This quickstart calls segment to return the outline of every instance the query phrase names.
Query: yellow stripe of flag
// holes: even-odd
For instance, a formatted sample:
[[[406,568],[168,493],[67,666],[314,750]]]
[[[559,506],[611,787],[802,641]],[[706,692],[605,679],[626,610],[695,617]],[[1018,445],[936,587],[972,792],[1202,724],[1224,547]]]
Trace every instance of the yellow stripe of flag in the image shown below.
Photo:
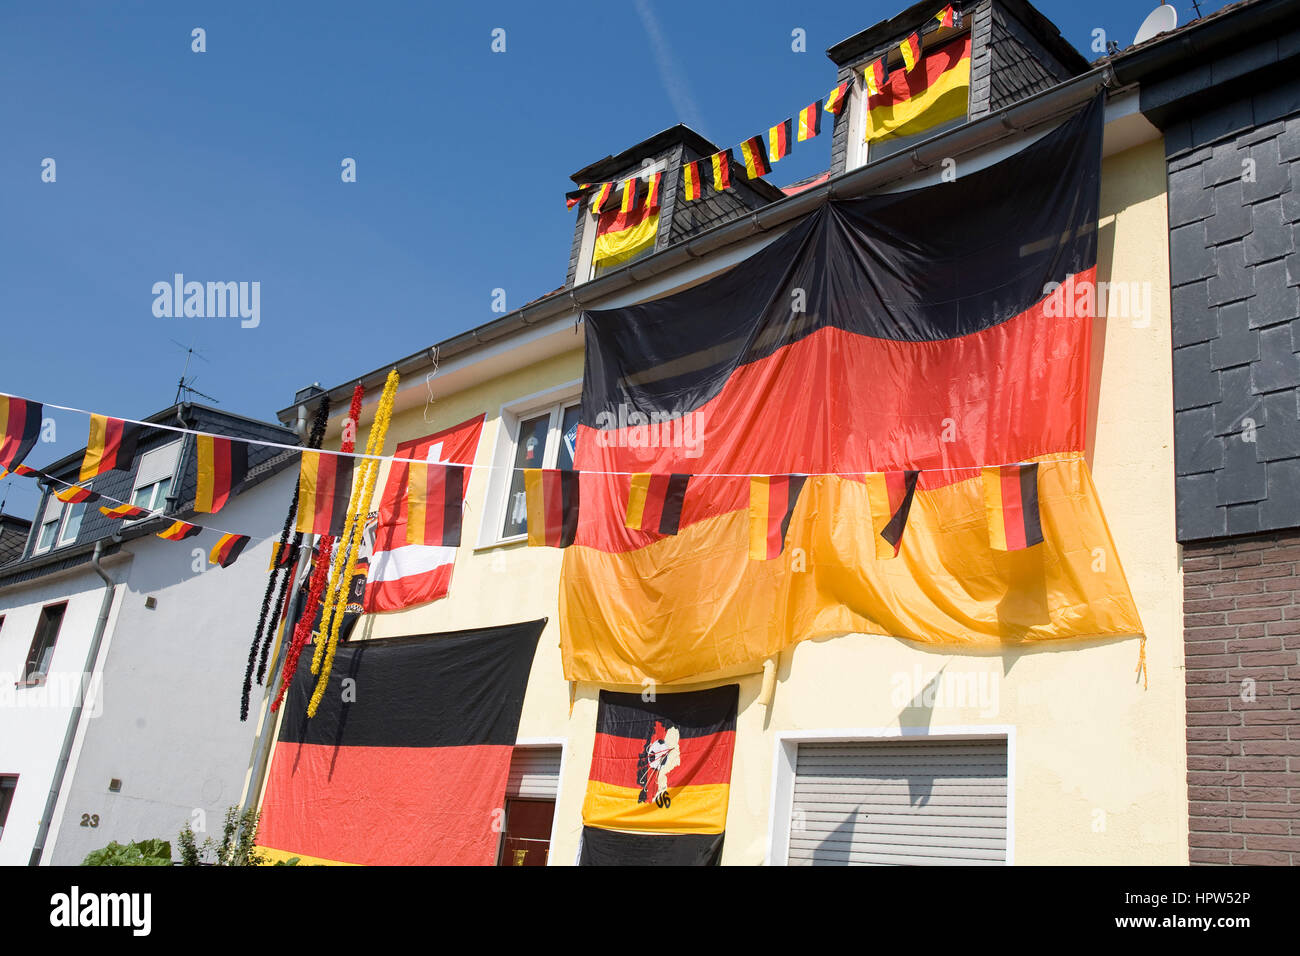
[[[990,545],[994,550],[1004,551],[1008,550],[1007,546],[1002,494],[1002,478],[1001,469],[997,467],[981,469],[986,519],[989,531]]]
[[[542,471],[538,469],[524,469],[524,477],[527,511],[527,530],[529,546],[546,546],[545,504],[543,490]]]
[[[626,517],[626,527],[635,530],[640,530],[650,483],[651,474],[645,473],[632,475]]]
[[[766,476],[751,476],[750,482],[749,528],[750,533],[749,557],[755,560],[767,560],[769,512],[770,478]]]
[[[729,784],[699,784],[668,787],[669,805],[661,808],[654,802],[638,803],[639,789],[622,787],[596,780],[589,780],[583,811],[583,824],[605,828],[670,833],[720,833],[724,831],[729,795]]]

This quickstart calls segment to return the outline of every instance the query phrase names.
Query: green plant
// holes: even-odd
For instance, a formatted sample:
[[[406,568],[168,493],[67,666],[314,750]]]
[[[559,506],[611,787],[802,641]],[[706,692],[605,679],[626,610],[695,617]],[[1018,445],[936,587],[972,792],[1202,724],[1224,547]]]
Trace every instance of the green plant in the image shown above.
[[[113,841],[105,847],[88,854],[82,862],[82,866],[170,866],[172,862],[171,857],[171,846],[169,842],[161,839],[148,839],[124,845]]]
[[[209,837],[199,844],[189,823],[179,834],[178,840],[182,865],[193,866],[202,865],[206,862],[219,866],[247,866],[264,865],[270,861],[256,852],[255,845],[256,835],[260,819],[260,811],[251,808],[240,815],[238,807],[232,806],[226,810],[220,842]]]

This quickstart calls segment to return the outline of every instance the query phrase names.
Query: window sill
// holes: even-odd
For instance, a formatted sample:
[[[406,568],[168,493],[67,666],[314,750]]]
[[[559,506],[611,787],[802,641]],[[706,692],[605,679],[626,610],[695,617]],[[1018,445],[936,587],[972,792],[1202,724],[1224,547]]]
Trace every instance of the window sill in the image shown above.
[[[501,539],[490,543],[477,545],[473,549],[474,553],[482,553],[505,547],[522,544],[526,545],[528,539],[526,533],[521,535]]]

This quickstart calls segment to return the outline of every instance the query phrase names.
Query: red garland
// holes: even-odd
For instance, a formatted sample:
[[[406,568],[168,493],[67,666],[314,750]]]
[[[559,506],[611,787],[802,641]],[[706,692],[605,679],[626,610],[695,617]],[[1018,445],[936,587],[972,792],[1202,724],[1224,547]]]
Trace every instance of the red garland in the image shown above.
[[[323,534],[320,539],[318,553],[310,582],[302,615],[296,624],[291,643],[287,651],[279,691],[271,707],[272,713],[277,711],[295,675],[298,661],[310,635],[315,608],[322,598],[330,569],[334,537]],[[340,451],[351,452],[355,450],[355,433],[360,414],[364,392],[363,387],[358,384],[354,389],[348,419],[354,424],[350,433],[341,444]]]

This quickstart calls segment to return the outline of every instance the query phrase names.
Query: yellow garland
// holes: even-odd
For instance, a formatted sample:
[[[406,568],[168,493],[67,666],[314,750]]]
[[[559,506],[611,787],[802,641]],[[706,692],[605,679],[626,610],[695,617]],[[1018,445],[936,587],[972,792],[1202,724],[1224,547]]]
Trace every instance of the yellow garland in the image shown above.
[[[318,680],[307,709],[308,718],[314,717],[327,686],[331,672],[352,579],[355,572],[360,542],[363,536],[366,515],[373,495],[380,464],[375,458],[366,458],[351,502],[343,537],[347,547],[347,558],[341,584],[326,603],[327,612],[333,607],[332,616],[323,616],[322,621],[330,620],[330,632],[328,644],[324,649]],[[377,455],[382,452],[391,420],[397,388],[400,377],[395,369],[390,371],[367,440],[367,455]],[[326,644],[322,634],[318,649]],[[356,493],[361,485],[359,499]]]

